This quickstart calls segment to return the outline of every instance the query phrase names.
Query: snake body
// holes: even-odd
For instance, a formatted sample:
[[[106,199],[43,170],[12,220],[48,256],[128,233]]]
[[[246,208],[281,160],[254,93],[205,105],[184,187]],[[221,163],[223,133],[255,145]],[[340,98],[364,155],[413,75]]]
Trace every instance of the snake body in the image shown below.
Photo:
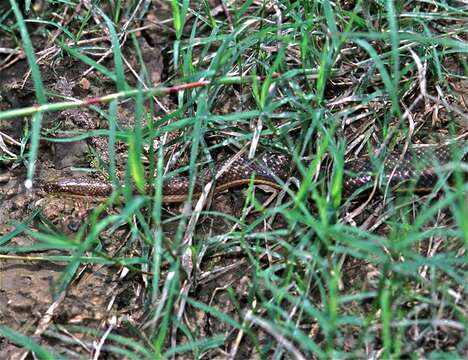
[[[442,145],[415,148],[411,149],[403,156],[398,153],[392,153],[387,156],[380,170],[373,164],[369,157],[358,158],[345,164],[345,175],[343,179],[343,192],[346,197],[362,187],[368,187],[375,183],[376,175],[380,174],[381,183],[393,187],[410,182],[420,189],[430,189],[438,179],[438,171],[456,158],[461,159],[466,153],[466,144]],[[208,169],[202,171],[195,182],[193,191],[194,197],[198,197],[203,190],[204,185],[213,179],[213,174],[218,174],[213,190],[215,194],[227,189],[246,185],[250,183],[252,176],[254,185],[267,185],[276,189],[282,189],[282,185],[292,176],[294,167],[291,158],[287,155],[275,152],[268,152],[257,158],[248,159],[246,155],[242,155],[234,159],[227,159],[216,164],[213,172]],[[111,182],[87,178],[64,178],[43,183],[40,188],[49,193],[59,193],[95,197],[103,197],[108,196],[115,190]],[[174,203],[186,201],[191,181],[187,175],[164,180],[162,191],[163,196],[162,201],[166,203]]]

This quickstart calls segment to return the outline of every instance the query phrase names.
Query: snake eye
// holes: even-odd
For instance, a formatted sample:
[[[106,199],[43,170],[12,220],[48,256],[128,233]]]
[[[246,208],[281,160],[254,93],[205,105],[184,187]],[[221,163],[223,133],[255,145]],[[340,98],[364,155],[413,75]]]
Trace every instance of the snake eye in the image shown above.
[[[78,221],[70,221],[67,226],[69,230],[73,232],[77,232],[79,230],[80,226],[80,222]]]

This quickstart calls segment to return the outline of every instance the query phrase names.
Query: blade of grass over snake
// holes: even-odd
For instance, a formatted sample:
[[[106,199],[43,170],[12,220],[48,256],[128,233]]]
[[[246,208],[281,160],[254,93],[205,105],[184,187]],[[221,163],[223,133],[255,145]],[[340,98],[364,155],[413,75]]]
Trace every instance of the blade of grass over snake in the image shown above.
[[[137,188],[141,194],[145,194],[145,171],[142,162],[142,151],[143,147],[142,130],[141,126],[143,113],[143,97],[140,91],[135,98],[135,121],[134,130],[131,137],[129,139],[129,160],[128,164],[130,168],[130,173],[133,180]]]
[[[116,188],[118,185],[118,181],[117,176],[115,147],[117,138],[117,129],[118,109],[118,105],[116,100],[110,102],[109,107],[109,113],[108,122],[109,126],[108,137],[108,147],[107,145],[109,159],[108,163],[109,169],[108,173],[112,183]]]
[[[318,149],[318,152],[315,158],[309,165],[306,173],[302,181],[298,191],[296,194],[295,203],[303,203],[305,198],[309,193],[309,189],[312,183],[313,176],[314,176],[318,168],[318,165],[325,153],[328,147],[328,139],[324,138]]]

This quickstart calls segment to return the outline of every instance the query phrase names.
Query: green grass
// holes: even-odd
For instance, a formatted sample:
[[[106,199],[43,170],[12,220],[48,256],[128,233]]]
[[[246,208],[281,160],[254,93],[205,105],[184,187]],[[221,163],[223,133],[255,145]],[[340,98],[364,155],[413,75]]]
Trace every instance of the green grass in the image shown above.
[[[344,161],[382,147],[387,153],[405,144],[439,142],[438,138],[465,138],[467,113],[455,90],[460,81],[468,81],[466,30],[467,7],[439,2],[365,2],[295,1],[224,3],[229,15],[210,1],[171,1],[166,4],[172,15],[171,30],[164,39],[167,78],[162,85],[152,84],[142,55],[140,26],[151,25],[153,33],[162,30],[148,21],[155,4],[132,1],[82,7],[79,13],[71,2],[50,3],[33,15],[23,16],[14,0],[11,9],[0,9],[0,39],[23,48],[37,99],[23,107],[0,112],[0,126],[27,118],[19,142],[27,143],[13,163],[6,157],[2,166],[13,174],[18,166],[27,166],[26,179],[34,181],[37,162],[41,160],[39,145],[84,140],[99,135],[107,138],[108,158],[91,148],[94,160],[87,170],[112,180],[118,190],[102,204],[94,208],[76,234],[65,235],[37,210],[29,219],[5,219],[14,229],[0,237],[0,255],[35,256],[26,260],[65,264],[62,275],[51,287],[55,300],[66,294],[84,266],[101,264],[112,272],[127,267],[131,276],[121,279],[113,294],[128,305],[124,312],[113,306],[106,323],[96,330],[84,324],[60,323],[59,313],[39,337],[33,339],[31,330],[22,334],[14,324],[1,324],[0,336],[44,359],[59,355],[88,357],[101,351],[128,358],[166,358],[181,354],[194,358],[221,356],[279,358],[463,358],[466,354],[466,246],[468,239],[466,164],[461,164],[451,184],[444,175],[429,194],[380,192],[358,213],[353,213],[366,199],[342,195]],[[162,205],[162,183],[182,172],[190,177],[192,188],[202,168],[212,167],[216,154],[226,149],[232,153],[244,147],[259,154],[269,149],[292,154],[299,175],[296,182],[286,183],[280,199],[264,207],[251,186],[245,189],[243,207],[235,215],[208,209],[166,211]],[[50,87],[40,76],[57,61],[70,59],[94,69],[87,78],[104,91],[80,102],[49,100]],[[57,112],[88,107],[108,125],[101,129],[46,130],[42,118]],[[59,51],[39,67],[32,37]],[[133,110],[131,126],[123,126],[120,112],[130,103]],[[36,239],[32,245],[20,246],[11,241],[21,234]],[[116,252],[107,253],[104,238],[122,245]],[[185,160],[185,166],[166,169],[168,158]],[[67,21],[59,22],[53,13],[60,13],[68,3]],[[141,81],[136,80],[126,61],[133,55],[135,70]],[[93,52],[103,48],[109,54],[103,62]],[[164,112],[155,100],[169,102],[170,111]],[[89,44],[83,41],[105,35],[107,40]],[[83,335],[83,347],[69,334]],[[92,343],[106,339],[98,352]],[[179,84],[192,84],[183,91],[176,91]],[[125,155],[115,150],[124,143]],[[131,187],[139,189],[139,195],[132,194]],[[113,207],[120,211],[105,215]],[[177,136],[164,142],[174,132]]]

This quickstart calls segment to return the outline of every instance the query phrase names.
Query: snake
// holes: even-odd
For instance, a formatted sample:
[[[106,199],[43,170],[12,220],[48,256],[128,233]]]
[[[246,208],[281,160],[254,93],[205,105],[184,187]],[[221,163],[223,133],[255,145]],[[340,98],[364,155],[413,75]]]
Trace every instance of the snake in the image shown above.
[[[349,196],[358,190],[371,187],[379,179],[380,183],[395,189],[405,184],[404,188],[411,188],[410,183],[413,190],[429,190],[434,186],[438,179],[442,169],[450,164],[452,160],[463,160],[466,156],[468,142],[445,145],[441,144],[432,146],[411,148],[403,155],[397,152],[388,153],[381,166],[377,166],[368,155],[345,163],[342,187],[342,193]],[[197,199],[203,191],[205,184],[214,179],[214,174],[218,174],[214,183],[213,192],[216,194],[225,190],[249,185],[252,181],[253,185],[265,185],[277,190],[282,190],[285,184],[294,174],[294,162],[290,156],[283,153],[270,151],[253,158],[243,154],[236,157],[222,160],[216,163],[213,169],[201,170],[193,185],[193,197]],[[93,197],[106,197],[111,195],[115,188],[111,182],[103,180],[80,177],[71,177],[47,181],[40,184],[41,189],[48,193],[57,193]],[[189,176],[177,176],[164,181],[162,187],[162,203],[178,203],[186,201],[191,184]]]

